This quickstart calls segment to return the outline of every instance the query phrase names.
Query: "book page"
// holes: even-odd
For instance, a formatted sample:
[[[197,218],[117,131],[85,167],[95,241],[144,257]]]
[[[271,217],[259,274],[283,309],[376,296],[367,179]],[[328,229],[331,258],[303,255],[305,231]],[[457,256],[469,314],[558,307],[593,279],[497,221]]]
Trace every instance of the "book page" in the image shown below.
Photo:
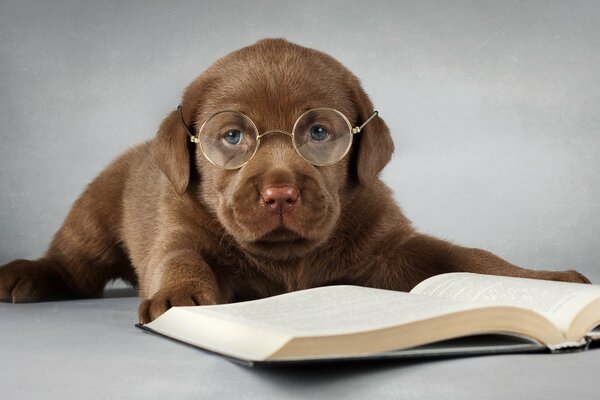
[[[560,282],[467,273],[450,273],[434,276],[422,282],[412,289],[410,293],[432,296],[481,304],[496,305],[509,305],[528,309],[538,312],[550,320],[563,332],[567,332],[572,321],[582,309],[593,301],[600,298],[600,286]]]
[[[353,286],[329,286],[299,291],[249,302],[197,307],[184,307],[190,312],[213,316],[220,319],[225,319],[250,326],[264,328],[296,336],[312,336],[344,334],[395,326],[428,318],[465,310],[480,308],[487,306],[454,301],[444,300],[430,296],[412,295],[402,292]]]

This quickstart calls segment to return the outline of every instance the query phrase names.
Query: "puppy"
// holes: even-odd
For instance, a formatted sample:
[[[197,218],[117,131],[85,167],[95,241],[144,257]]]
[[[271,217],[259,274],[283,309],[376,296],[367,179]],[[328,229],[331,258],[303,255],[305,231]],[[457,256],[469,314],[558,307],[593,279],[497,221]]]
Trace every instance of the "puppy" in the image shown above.
[[[511,264],[486,251],[462,247],[416,232],[395,204],[389,190],[377,177],[392,156],[393,144],[389,129],[376,112],[355,76],[329,55],[281,40],[268,39],[231,53],[216,62],[186,88],[180,108],[171,112],[162,123],[154,139],[132,149],[115,160],[86,188],[57,232],[46,254],[38,260],[16,260],[0,268],[0,299],[17,303],[57,299],[99,297],[108,281],[121,277],[140,288],[139,322],[148,323],[172,306],[201,305],[249,300],[322,285],[353,284],[405,291],[434,274],[460,271],[575,282],[590,282],[576,271],[555,272],[526,270]]]

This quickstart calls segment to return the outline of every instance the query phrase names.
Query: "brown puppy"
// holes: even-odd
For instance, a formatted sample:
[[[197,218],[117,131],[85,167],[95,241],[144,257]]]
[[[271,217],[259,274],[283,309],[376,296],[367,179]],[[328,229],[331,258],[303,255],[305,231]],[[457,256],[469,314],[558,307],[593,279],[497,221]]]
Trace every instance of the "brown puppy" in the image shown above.
[[[393,201],[389,189],[376,177],[392,156],[393,142],[383,119],[375,117],[353,136],[349,152],[339,161],[327,166],[311,165],[306,152],[296,151],[292,141],[309,142],[309,147],[329,142],[334,129],[322,115],[307,117],[294,132],[294,139],[286,132],[273,132],[261,137],[257,152],[238,169],[220,168],[207,141],[195,144],[189,140],[211,135],[203,124],[221,110],[243,112],[252,122],[232,112],[220,126],[215,146],[226,150],[256,148],[259,139],[250,132],[291,131],[299,116],[313,108],[334,108],[346,116],[352,128],[364,124],[373,113],[373,106],[355,76],[330,56],[280,40],[264,40],[219,59],[188,87],[183,97],[181,118],[176,110],[165,119],[154,139],[123,154],[95,179],[76,202],[43,258],[34,261],[16,260],[0,268],[0,300],[20,302],[100,296],[107,281],[121,277],[139,286],[141,300],[139,320],[147,323],[172,306],[221,303],[258,298],[316,286],[345,283],[406,291],[433,274],[462,271],[588,283],[585,277],[574,271],[557,272],[524,270],[484,250],[460,247],[416,232]],[[327,110],[340,123],[340,115]]]

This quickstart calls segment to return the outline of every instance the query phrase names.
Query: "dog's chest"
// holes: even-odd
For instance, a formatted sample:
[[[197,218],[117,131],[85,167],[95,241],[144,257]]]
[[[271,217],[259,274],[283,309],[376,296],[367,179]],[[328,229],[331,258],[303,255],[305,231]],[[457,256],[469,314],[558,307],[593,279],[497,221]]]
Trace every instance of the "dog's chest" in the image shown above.
[[[235,301],[240,301],[266,297],[326,284],[322,273],[317,272],[323,269],[309,260],[300,259],[291,261],[245,263],[244,265],[229,266],[221,269],[221,278],[223,283],[232,290]]]

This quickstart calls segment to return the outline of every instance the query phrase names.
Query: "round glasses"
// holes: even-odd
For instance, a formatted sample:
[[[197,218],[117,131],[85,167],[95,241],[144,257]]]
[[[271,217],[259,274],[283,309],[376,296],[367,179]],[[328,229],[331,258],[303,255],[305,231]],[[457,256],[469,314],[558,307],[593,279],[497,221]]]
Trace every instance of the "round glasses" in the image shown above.
[[[366,124],[379,114],[376,110],[362,125],[353,128],[347,117],[339,111],[331,108],[317,108],[306,111],[296,120],[291,133],[285,131],[273,130],[261,134],[252,120],[243,113],[235,111],[221,111],[214,114],[203,123],[197,135],[193,135],[184,122],[180,104],[179,109],[180,121],[190,136],[191,141],[200,145],[201,150],[208,161],[217,166],[228,170],[237,169],[244,165],[256,154],[262,138],[271,133],[280,133],[291,137],[294,149],[302,158],[316,166],[327,166],[338,162],[347,154],[351,146],[353,135],[360,132]]]

